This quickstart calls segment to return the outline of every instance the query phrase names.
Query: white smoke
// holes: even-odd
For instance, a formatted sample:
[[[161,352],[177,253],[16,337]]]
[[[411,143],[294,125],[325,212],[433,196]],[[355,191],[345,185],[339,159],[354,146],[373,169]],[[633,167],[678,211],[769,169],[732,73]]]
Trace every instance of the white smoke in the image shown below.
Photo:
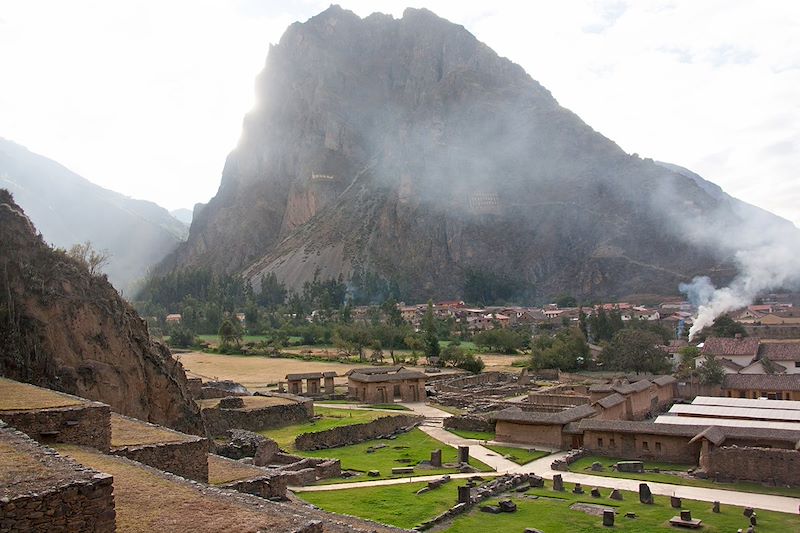
[[[793,288],[800,285],[800,242],[796,228],[788,228],[783,225],[771,224],[760,228],[760,233],[751,231],[741,234],[731,231],[726,234],[731,238],[731,244],[738,242],[742,248],[734,254],[739,273],[727,287],[716,288],[708,277],[695,277],[691,284],[681,284],[680,289],[699,308],[689,333],[690,340],[704,328],[711,325],[719,315],[750,305],[759,295],[771,290],[782,288]]]

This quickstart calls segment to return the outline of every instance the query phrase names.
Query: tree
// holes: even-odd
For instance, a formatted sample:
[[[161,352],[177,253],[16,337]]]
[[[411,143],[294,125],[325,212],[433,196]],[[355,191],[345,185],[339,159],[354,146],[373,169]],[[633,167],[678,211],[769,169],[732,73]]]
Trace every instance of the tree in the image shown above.
[[[486,366],[481,358],[475,356],[471,353],[466,352],[459,346],[451,344],[442,350],[439,362],[440,366],[444,366],[448,365],[475,373],[480,372]]]
[[[678,375],[686,377],[690,376],[695,367],[695,360],[700,354],[700,349],[695,346],[686,346],[679,349],[678,353],[680,356],[680,361],[678,365],[677,372]]]
[[[498,327],[493,329],[480,332],[474,335],[473,342],[479,347],[506,354],[514,354],[520,349],[523,343],[522,337],[516,333],[512,331]]]
[[[563,370],[574,370],[585,368],[589,355],[589,347],[579,328],[570,328],[557,332],[554,336],[544,335],[537,336],[532,343],[531,350],[530,366],[535,369],[552,368]]]
[[[195,344],[195,335],[189,328],[183,325],[177,325],[170,330],[169,335],[170,336],[169,345],[173,347],[186,348]]]
[[[231,320],[226,317],[221,324],[218,333],[222,347],[229,347],[234,344],[238,348],[240,347],[242,338],[240,327]]]
[[[727,315],[721,315],[715,320],[710,328],[710,335],[717,337],[728,337],[732,338],[738,335],[745,337],[748,335],[743,325],[735,321]]]
[[[698,377],[701,384],[712,385],[718,385],[722,383],[725,375],[722,365],[714,356],[709,354],[705,358],[703,364],[698,366],[697,371]]]
[[[90,240],[83,243],[73,245],[67,253],[67,255],[83,264],[89,271],[92,276],[99,274],[101,269],[108,264],[111,256],[108,250],[104,250],[98,251],[94,249]]]
[[[423,320],[424,344],[424,352],[427,359],[439,357],[441,351],[437,334],[436,322],[433,312],[433,305],[431,300],[429,300],[427,307],[426,313]]]
[[[670,366],[667,353],[658,346],[661,340],[656,334],[646,331],[626,328],[616,333],[609,344],[601,353],[600,359],[605,369],[626,371],[659,373],[669,370]]]
[[[577,307],[577,302],[576,298],[570,295],[564,294],[560,294],[555,300],[556,305],[560,308],[568,308]]]

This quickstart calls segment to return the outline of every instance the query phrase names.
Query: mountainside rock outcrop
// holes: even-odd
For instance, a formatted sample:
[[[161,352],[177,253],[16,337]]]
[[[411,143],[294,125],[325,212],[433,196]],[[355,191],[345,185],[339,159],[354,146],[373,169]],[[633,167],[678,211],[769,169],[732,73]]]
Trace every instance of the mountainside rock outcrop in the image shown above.
[[[8,191],[0,188],[0,375],[110,404],[112,409],[123,414],[191,433],[205,435],[199,409],[189,395],[186,376],[181,364],[172,357],[166,347],[150,339],[146,324],[103,276],[91,275],[84,265],[47,245]]]
[[[422,9],[408,9],[400,20],[376,13],[364,19],[334,6],[304,23],[294,23],[271,50],[257,84],[258,105],[246,118],[239,146],[228,156],[218,193],[193,219],[189,239],[163,262],[159,271],[201,267],[229,273],[242,273],[257,287],[262,274],[272,272],[294,289],[316,276],[324,279],[369,273],[397,285],[410,300],[463,296],[466,277],[474,273],[506,279],[529,297],[546,298],[563,292],[586,298],[606,298],[634,293],[675,293],[679,283],[702,273],[724,283],[734,275],[734,251],[690,230],[711,214],[727,228],[744,222],[728,201],[710,193],[688,176],[627,153],[558,104],[549,92],[514,63],[497,55],[463,28]]]

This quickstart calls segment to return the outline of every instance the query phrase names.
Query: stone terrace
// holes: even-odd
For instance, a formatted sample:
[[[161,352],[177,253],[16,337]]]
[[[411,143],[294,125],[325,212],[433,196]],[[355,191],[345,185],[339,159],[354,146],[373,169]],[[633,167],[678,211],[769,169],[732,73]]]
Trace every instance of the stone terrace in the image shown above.
[[[256,432],[275,427],[310,420],[314,414],[313,399],[288,394],[270,393],[265,395],[253,396],[240,396],[200,401],[202,415],[208,434],[214,436],[225,435],[229,429],[243,429]]]
[[[44,444],[65,443],[93,446],[103,451],[108,451],[110,445],[111,433],[109,418],[110,409],[107,405],[66,394],[3,378],[0,378],[0,419]]]
[[[41,446],[22,433],[0,423],[0,529],[4,532],[104,533],[115,531],[115,514],[112,477],[84,467]]]
[[[357,533],[377,532],[382,533],[398,532],[402,530],[354,518],[331,514],[297,503],[277,503],[254,496],[216,488],[187,480],[123,458],[101,454],[94,449],[72,446],[61,446],[58,450],[79,462],[113,475],[116,498],[118,530],[130,533],[149,533],[153,531],[174,531],[177,524],[181,530],[196,533],[216,533],[221,531],[290,533],[294,532]]]
[[[230,489],[264,498],[270,498],[285,499],[288,482],[288,476],[217,455],[212,454],[208,456],[209,483],[220,488]]]
[[[208,478],[208,464],[207,457],[209,445],[208,440],[197,436],[184,434],[167,428],[124,416],[113,412],[111,418],[111,454],[123,456],[156,468],[191,479],[206,482]]]

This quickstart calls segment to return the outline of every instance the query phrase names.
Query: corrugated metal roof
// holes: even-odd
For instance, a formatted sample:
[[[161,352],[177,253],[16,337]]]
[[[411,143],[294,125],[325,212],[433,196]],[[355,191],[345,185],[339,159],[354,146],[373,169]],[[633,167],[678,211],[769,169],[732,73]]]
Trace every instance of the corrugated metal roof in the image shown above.
[[[712,405],[732,407],[772,409],[800,410],[800,401],[738,398],[720,397],[698,396],[692,401],[692,405]]]
[[[661,415],[654,420],[656,424],[682,425],[697,426],[715,426],[738,427],[745,425],[750,428],[781,429],[800,431],[800,423],[753,420],[744,421],[742,420],[708,417],[696,417],[665,415]]]
[[[668,414],[686,417],[702,417],[741,420],[757,420],[778,421],[795,422],[800,423],[800,411],[796,410],[782,409],[766,409],[754,407],[747,407],[689,404],[675,404],[670,409]]]

